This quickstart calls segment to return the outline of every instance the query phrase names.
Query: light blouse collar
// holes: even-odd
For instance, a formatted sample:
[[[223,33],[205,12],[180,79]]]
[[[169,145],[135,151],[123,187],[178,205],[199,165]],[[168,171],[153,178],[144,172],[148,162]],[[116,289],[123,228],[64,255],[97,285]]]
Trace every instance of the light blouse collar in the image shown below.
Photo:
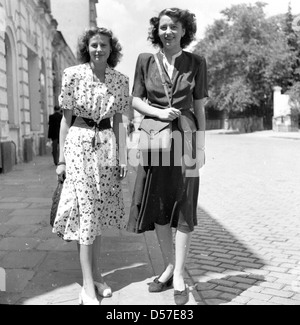
[[[172,58],[171,63],[169,63],[166,56],[163,51],[161,51],[162,55],[162,58],[163,64],[167,72],[170,79],[172,80],[175,67],[175,62],[176,58],[177,58],[182,54],[182,50],[176,54],[172,56]]]

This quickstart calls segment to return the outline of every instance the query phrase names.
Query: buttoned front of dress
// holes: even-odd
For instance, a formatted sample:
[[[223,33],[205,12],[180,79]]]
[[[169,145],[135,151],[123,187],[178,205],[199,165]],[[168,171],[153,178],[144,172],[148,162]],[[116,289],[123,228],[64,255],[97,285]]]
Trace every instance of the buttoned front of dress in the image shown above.
[[[124,205],[121,186],[118,176],[118,151],[115,134],[112,129],[97,131],[99,140],[93,147],[94,130],[79,127],[72,125],[65,140],[64,152],[66,163],[66,173],[67,177],[64,183],[53,231],[65,240],[78,242],[85,245],[91,245],[97,236],[100,236],[105,228],[125,229],[126,225]],[[123,113],[129,109],[129,78],[107,66],[104,84],[94,78],[92,70],[89,64],[83,64],[65,69],[61,94],[59,98],[61,107],[66,110],[73,110],[73,114],[80,117],[91,119],[98,123],[102,120],[113,117],[116,113]]]
[[[164,55],[160,52],[157,54],[162,67],[172,100],[172,106],[178,109],[188,109],[192,107],[194,99],[202,99],[208,96],[207,85],[207,81],[206,62],[204,58],[188,52],[183,51],[175,58],[172,79],[169,77],[164,64]],[[168,107],[168,100],[166,97],[160,76],[153,54],[148,53],[144,53],[139,56],[137,63],[133,92],[133,96],[141,98],[147,98],[151,105],[160,108],[164,108]]]
[[[144,160],[145,164],[139,164],[127,230],[138,233],[156,229],[154,224],[167,225],[176,228],[180,217],[184,220],[192,231],[197,223],[197,206],[200,177],[195,163],[188,165],[183,158],[184,148],[186,141],[180,141],[176,145],[174,140],[168,158],[164,159],[163,155],[156,155],[152,152],[148,153]],[[174,56],[170,65],[161,51],[157,54],[165,76],[172,107],[182,110],[192,109],[194,100],[199,100],[208,96],[206,62],[205,58],[188,52],[183,51]],[[166,109],[169,105],[154,56],[148,52],[139,55],[137,62],[132,96],[147,100],[149,105],[157,108]],[[196,132],[190,136],[189,153],[194,156],[196,145]],[[176,118],[172,123],[174,136],[175,131],[179,131]],[[187,176],[187,171],[192,171],[192,177]],[[180,140],[184,139],[181,133]]]

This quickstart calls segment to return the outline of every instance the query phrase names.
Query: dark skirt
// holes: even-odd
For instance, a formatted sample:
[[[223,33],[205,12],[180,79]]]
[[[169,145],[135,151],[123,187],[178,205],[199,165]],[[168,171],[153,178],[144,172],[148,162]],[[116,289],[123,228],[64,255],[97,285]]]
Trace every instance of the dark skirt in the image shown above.
[[[173,140],[171,152],[149,153],[140,153],[142,158],[141,163],[138,168],[136,181],[132,199],[127,229],[129,232],[140,233],[147,231],[151,231],[155,229],[155,224],[162,225],[169,225],[177,229],[179,220],[185,221],[192,232],[197,224],[197,206],[200,180],[199,175],[199,171],[193,162],[196,162],[187,158],[195,159],[196,133],[187,135],[183,138],[183,133],[180,132],[183,141],[179,141]],[[175,148],[181,148],[180,152]],[[175,131],[179,132],[176,127]]]

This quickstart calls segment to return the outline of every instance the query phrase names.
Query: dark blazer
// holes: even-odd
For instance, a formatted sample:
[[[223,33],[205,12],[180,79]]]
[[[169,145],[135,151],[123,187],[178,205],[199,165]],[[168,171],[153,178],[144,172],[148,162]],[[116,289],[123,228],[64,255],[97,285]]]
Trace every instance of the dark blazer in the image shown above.
[[[62,117],[62,114],[58,113],[60,112],[55,112],[55,113],[49,116],[49,125],[48,134],[48,138],[52,140],[56,140],[59,139],[60,125]]]

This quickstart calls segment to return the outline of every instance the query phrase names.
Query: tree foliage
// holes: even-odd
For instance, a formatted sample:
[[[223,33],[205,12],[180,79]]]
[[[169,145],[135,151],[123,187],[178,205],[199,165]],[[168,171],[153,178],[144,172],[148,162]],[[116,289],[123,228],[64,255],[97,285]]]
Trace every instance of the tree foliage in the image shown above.
[[[205,37],[197,45],[194,52],[205,56],[208,64],[210,96],[218,110],[226,110],[230,113],[243,112],[254,112],[263,115],[266,106],[271,107],[273,95],[273,86],[280,86],[285,90],[290,89],[299,75],[299,43],[297,43],[297,36],[291,28],[292,18],[290,8],[288,14],[266,18],[264,11],[265,3],[258,1],[255,5],[241,4],[232,6],[222,11],[223,18],[215,21],[213,25],[207,27]]]

